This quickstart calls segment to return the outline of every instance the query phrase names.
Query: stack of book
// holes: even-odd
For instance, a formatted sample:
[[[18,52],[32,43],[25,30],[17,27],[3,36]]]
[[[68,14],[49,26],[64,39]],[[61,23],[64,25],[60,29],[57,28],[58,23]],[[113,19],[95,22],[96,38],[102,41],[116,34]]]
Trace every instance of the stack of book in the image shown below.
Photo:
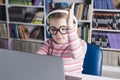
[[[44,22],[43,23],[44,19],[43,21],[44,17],[44,12],[38,11],[40,12],[35,13],[35,14],[31,22],[31,23],[36,24],[43,24]]]
[[[28,5],[41,6],[43,5],[43,0],[9,0],[10,5],[11,4],[20,5]]]
[[[92,36],[91,43],[103,48],[109,48],[116,49],[120,49],[120,37],[119,39],[120,33],[104,32],[93,32]]]
[[[25,52],[36,53],[38,49],[39,49],[42,44],[43,43],[37,42],[32,42],[26,41],[12,40],[11,44],[12,44],[11,48],[12,50],[21,51]]]
[[[95,9],[115,9],[115,7],[113,1],[114,0],[94,0],[94,5],[93,5]]]
[[[120,56],[119,51],[112,51],[106,50],[102,50],[103,52],[103,65],[107,65],[112,66],[120,67]]]
[[[34,39],[39,40],[37,39],[42,40],[44,40],[44,27],[42,26],[36,26],[30,30],[29,28],[28,30],[28,26],[30,28],[29,26],[24,25],[10,24],[10,36],[11,38],[22,39],[32,39],[36,40]],[[32,27],[33,27],[33,26],[32,25]]]
[[[119,24],[120,18],[120,13],[116,12],[111,12],[113,13],[107,12],[98,12],[100,11],[96,12],[98,11],[94,12],[93,17],[93,28],[104,29],[110,29],[114,30],[112,29],[116,30],[120,30],[120,22]]]
[[[4,39],[0,39],[0,48],[7,49],[8,49],[8,40]]]
[[[22,7],[11,7],[7,10],[9,10],[9,19],[10,21],[21,22],[23,21],[25,16],[26,8]]]

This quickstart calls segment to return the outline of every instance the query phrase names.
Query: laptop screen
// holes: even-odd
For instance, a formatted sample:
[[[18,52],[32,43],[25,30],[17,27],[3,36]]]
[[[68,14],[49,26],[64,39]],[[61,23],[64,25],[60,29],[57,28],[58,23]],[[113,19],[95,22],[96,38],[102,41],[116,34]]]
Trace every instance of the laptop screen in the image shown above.
[[[23,52],[8,50],[0,49],[0,80],[65,80],[64,73],[63,60],[60,58],[59,57],[47,56],[36,54],[31,53]]]

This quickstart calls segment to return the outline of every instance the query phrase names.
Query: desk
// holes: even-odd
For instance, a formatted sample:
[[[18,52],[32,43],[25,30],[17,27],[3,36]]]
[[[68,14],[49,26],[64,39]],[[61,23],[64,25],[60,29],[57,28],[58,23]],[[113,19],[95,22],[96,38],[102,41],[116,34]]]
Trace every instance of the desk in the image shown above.
[[[84,74],[81,75],[76,73],[73,74],[69,73],[65,73],[65,75],[77,77],[82,77],[82,80],[120,80],[120,79],[111,78],[99,76],[96,76]]]

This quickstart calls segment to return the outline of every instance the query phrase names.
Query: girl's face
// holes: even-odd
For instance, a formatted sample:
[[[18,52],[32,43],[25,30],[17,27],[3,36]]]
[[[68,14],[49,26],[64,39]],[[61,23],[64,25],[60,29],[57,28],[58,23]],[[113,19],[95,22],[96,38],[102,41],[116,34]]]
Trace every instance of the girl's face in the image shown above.
[[[69,42],[68,41],[67,29],[66,31],[67,27],[66,18],[62,18],[58,19],[50,19],[49,22],[50,26],[49,31],[53,32],[54,36],[53,34],[52,37],[56,42],[61,44]]]

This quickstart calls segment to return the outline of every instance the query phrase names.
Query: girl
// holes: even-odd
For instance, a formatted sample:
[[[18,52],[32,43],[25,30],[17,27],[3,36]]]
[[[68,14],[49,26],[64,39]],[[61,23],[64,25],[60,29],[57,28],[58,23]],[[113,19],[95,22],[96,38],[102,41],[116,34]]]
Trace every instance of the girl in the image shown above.
[[[53,13],[48,16],[48,20],[47,21],[49,25],[49,29],[48,30],[52,36],[52,38],[48,39],[39,49],[37,52],[39,54],[43,54],[53,56],[58,56],[62,58],[64,63],[64,70],[65,72],[74,73],[81,73],[83,69],[84,68],[82,68],[85,55],[87,46],[85,41],[80,38],[77,33],[77,29],[78,28],[74,27],[74,22],[73,24],[74,18],[74,3],[73,3],[70,9],[68,10],[70,11],[62,10],[52,11]],[[62,12],[59,12],[60,11]]]

